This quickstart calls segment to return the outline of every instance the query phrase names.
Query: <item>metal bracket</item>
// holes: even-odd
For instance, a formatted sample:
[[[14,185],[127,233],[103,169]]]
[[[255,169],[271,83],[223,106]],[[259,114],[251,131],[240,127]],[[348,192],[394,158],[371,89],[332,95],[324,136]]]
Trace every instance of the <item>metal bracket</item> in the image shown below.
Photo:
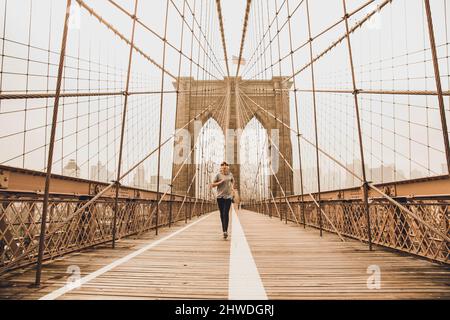
[[[387,195],[392,197],[396,197],[397,196],[396,191],[396,190],[395,186],[391,185],[387,185],[383,187],[382,191]]]
[[[4,170],[0,170],[0,189],[8,189],[9,186],[10,174],[9,172]]]

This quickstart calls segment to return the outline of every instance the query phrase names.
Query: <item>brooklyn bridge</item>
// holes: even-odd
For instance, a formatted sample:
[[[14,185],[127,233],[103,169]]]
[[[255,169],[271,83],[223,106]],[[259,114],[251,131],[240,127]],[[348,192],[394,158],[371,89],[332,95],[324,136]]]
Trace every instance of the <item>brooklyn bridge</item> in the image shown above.
[[[200,0],[0,0],[0,299],[294,299],[450,299],[450,149],[449,145],[450,101],[450,3],[445,0],[289,0],[204,1]],[[236,193],[230,213],[230,237],[223,240],[215,190],[210,187],[223,161],[229,162]]]

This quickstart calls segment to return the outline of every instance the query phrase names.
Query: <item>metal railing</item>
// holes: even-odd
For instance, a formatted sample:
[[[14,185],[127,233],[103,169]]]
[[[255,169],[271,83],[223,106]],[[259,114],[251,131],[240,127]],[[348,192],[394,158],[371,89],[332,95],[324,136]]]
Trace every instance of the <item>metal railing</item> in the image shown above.
[[[74,214],[93,197],[85,196],[50,195],[45,241],[44,259],[51,259],[72,252],[77,251],[112,241],[113,237],[113,229],[115,197],[103,197],[92,203],[80,213]],[[43,202],[43,195],[23,194],[12,192],[0,192],[0,274],[16,268],[33,264],[37,262]],[[116,228],[116,239],[140,234],[156,228],[156,216],[157,200],[130,198],[119,198]],[[193,215],[199,216],[214,210],[214,203],[193,198],[169,197],[173,200],[162,201],[159,207],[159,214],[158,227],[168,226],[175,222],[191,219]]]
[[[370,227],[372,243],[429,259],[435,261],[449,264],[450,247],[449,242],[434,230],[439,230],[441,234],[450,235],[450,196],[432,196],[419,198],[411,197],[401,197],[394,199],[414,213],[416,217],[409,215],[397,206],[382,198],[371,198],[369,204]],[[338,234],[341,236],[368,242],[368,223],[363,200],[359,199],[349,200],[321,200],[322,215],[321,224],[316,202],[312,201],[299,201],[298,197],[285,199],[281,198],[272,201],[256,202],[245,207],[249,209],[271,216],[277,216],[281,219],[293,222],[303,226],[308,226]],[[294,217],[287,203],[293,208]]]

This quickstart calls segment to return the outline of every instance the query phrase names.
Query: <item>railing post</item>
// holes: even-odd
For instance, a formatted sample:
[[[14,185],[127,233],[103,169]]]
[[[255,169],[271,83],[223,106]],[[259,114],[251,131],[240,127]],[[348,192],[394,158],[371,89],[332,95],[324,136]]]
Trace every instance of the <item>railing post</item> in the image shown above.
[[[63,34],[62,39],[57,81],[56,88],[56,93],[54,102],[51,132],[49,144],[49,148],[45,184],[45,186],[40,232],[37,265],[35,283],[36,286],[40,286],[42,269],[42,263],[45,246],[45,237],[46,229],[49,198],[53,158],[56,130],[58,118],[59,104],[61,91],[63,72],[64,67],[67,44],[69,20],[70,18],[71,0],[67,0]]]
[[[194,203],[195,204],[193,204],[190,216],[191,221],[192,219],[192,210],[193,212],[196,208],[197,203],[198,199],[196,197]]]
[[[204,215],[205,214],[204,203],[204,201],[206,200],[202,199],[201,210],[200,209],[201,215]]]
[[[184,208],[184,214],[185,224],[187,224],[188,220],[188,207],[190,200],[186,199],[185,201]]]
[[[189,199],[189,213],[188,211],[189,216],[188,220],[191,220],[192,218],[192,199]]]
[[[170,190],[171,195],[170,195],[169,212],[169,227],[170,229],[172,225],[173,203],[173,186],[171,183],[170,187],[171,191]]]

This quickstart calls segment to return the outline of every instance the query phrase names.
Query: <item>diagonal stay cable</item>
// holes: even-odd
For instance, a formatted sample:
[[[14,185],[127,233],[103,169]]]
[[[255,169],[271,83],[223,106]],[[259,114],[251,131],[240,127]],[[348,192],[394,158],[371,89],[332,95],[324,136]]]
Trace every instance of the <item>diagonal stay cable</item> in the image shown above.
[[[225,59],[227,74],[229,78],[230,76],[229,65],[228,58],[226,42],[224,28],[222,12],[221,4],[221,0],[216,0],[216,3],[218,16],[220,27],[221,36],[222,40],[222,44],[224,53],[224,59]]]
[[[184,53],[182,49],[178,48],[165,37],[159,34],[155,31],[149,26],[141,21],[142,20],[136,17],[136,22],[143,28],[148,31],[161,41],[165,43],[170,47],[181,54],[184,57],[188,60],[192,59],[185,53]],[[133,14],[125,9],[125,8],[113,0],[108,0],[110,3],[123,13],[129,17],[133,19]],[[216,79],[219,79],[213,75],[202,66],[199,63],[199,61],[192,61],[196,66],[204,71],[206,71],[208,74]],[[205,51],[205,47],[202,47],[203,51]],[[174,5],[173,1],[169,1],[173,4]],[[185,19],[184,15],[182,19]],[[220,73],[221,71],[217,69]],[[176,9],[178,10],[177,6]]]
[[[298,225],[299,223],[293,211],[290,201],[288,201],[286,193],[273,168],[273,165],[269,166],[274,177],[285,199],[291,213],[295,220]],[[249,107],[247,103],[241,95],[239,94],[238,96],[241,100],[243,102],[242,105],[249,109],[250,109],[250,117],[248,114],[248,110],[243,110],[245,111],[248,118],[250,118],[252,114],[257,114],[253,112],[252,111],[250,107]],[[278,152],[283,158],[286,162],[288,162],[284,157],[276,145],[270,137],[268,134],[268,139],[270,143],[270,145],[275,146]],[[289,167],[292,168],[290,165],[289,163]]]
[[[178,210],[176,217],[175,215],[175,220],[177,219],[186,201],[187,197],[198,174],[198,171],[196,171],[192,178],[190,183],[188,187],[187,188],[186,192],[181,205],[179,209]],[[226,108],[222,108],[222,113],[220,117],[219,124],[223,123],[224,116],[226,112]],[[225,96],[224,103],[225,105],[227,102],[227,96]]]
[[[197,147],[200,143],[200,139],[197,139],[197,140],[194,144],[189,153],[185,158],[177,172],[174,176],[174,177],[171,181],[171,185],[173,185],[173,184],[179,176],[182,170],[187,163],[188,160],[190,159],[193,152]],[[214,111],[213,116],[216,112],[220,111],[223,111],[223,106],[225,101],[225,97],[223,97],[222,101],[217,107],[213,109]],[[159,205],[161,203],[165,197],[169,192],[170,188],[169,190],[168,188],[159,201]]]
[[[245,92],[241,91],[242,94],[251,102],[270,117],[271,117],[297,135],[303,140],[309,144],[314,147],[316,147],[316,144],[303,136],[302,134],[295,129],[290,126],[274,115],[271,112],[264,108],[248,96]],[[360,180],[361,181],[363,181],[362,178],[348,168],[343,164],[321,148],[319,148],[319,152],[320,152],[329,158],[356,178]]]
[[[368,14],[362,19],[355,24],[348,32],[341,36],[328,47],[319,54],[313,59],[295,72],[291,76],[286,78],[283,82],[288,82],[294,77],[301,73],[307,69],[313,64],[323,57],[335,48],[342,42],[346,39],[348,34],[352,34],[359,28],[360,28],[367,22],[376,14],[393,1],[394,0],[385,0],[384,2],[377,6],[377,8]],[[305,44],[310,44],[311,39]]]
[[[291,205],[287,198],[286,192],[285,191],[279,180],[277,175],[273,169],[272,163],[269,167],[270,167],[273,176],[274,176],[277,183],[289,208],[289,209],[297,224],[299,224],[299,223],[294,213]],[[244,109],[247,120],[250,120],[252,114],[257,114],[252,112],[251,113],[251,109],[248,105],[246,101],[244,99],[239,93],[240,92],[239,90],[237,95],[243,103],[239,103],[239,108],[243,109],[241,105],[249,109],[250,109],[249,113],[247,109]],[[268,134],[268,139],[270,140],[271,146],[273,143]],[[273,197],[273,192],[272,195]],[[280,217],[281,219],[281,214]]]
[[[153,59],[141,49],[134,44],[126,37],[120,32],[110,23],[97,13],[94,9],[90,7],[82,0],[76,0],[80,6],[89,12],[93,16],[98,19],[99,22],[104,25],[120,38],[124,41],[140,54],[147,60],[158,68],[169,76],[174,80],[176,80],[176,76],[171,73],[160,65]]]
[[[343,242],[345,242],[345,240],[339,231],[331,220],[321,207],[314,197],[311,193],[307,193],[311,198],[315,204],[320,210],[335,231]],[[268,141],[269,139],[271,145],[274,146],[280,156],[286,164],[290,170],[294,173],[294,169],[285,156],[278,147],[268,135]],[[297,223],[298,224],[299,224],[295,215],[295,214],[293,215]],[[277,180],[278,182],[278,180],[275,174],[276,181]],[[282,189],[283,193],[285,192]],[[280,188],[282,188],[281,186],[280,184]]]
[[[236,73],[236,77],[238,77],[239,76],[240,68],[241,63],[244,49],[244,45],[247,31],[248,25],[249,16],[251,7],[251,0],[247,0],[247,2],[244,20],[243,27],[241,42],[240,47],[240,51],[238,61],[237,69]]]
[[[368,186],[390,202],[415,219],[434,232],[442,237],[445,241],[450,241],[450,238],[442,232],[442,231],[431,225],[415,214],[410,210],[383,192],[379,189],[372,183],[368,183]],[[313,146],[315,146],[315,144],[307,139],[302,135],[295,130],[278,119],[272,114],[268,111],[263,108],[253,100],[244,93],[248,99],[267,114],[279,121],[288,128],[296,134],[300,134],[302,139]],[[362,178],[345,166],[339,161],[323,150],[319,148],[319,152],[323,154],[338,165],[345,169],[356,178],[363,182]]]
[[[205,109],[195,116],[188,122],[182,127],[177,130],[159,146],[153,150],[145,157],[131,168],[120,176],[119,181],[123,180],[127,176],[139,166],[154,154],[161,148],[174,138],[179,131],[184,129],[196,120],[210,109],[216,103],[214,102],[206,107]],[[68,220],[69,221],[82,212],[93,203],[104,195],[108,191],[112,189],[118,183],[115,181],[113,181],[90,200],[83,205],[74,212],[68,216],[66,220],[58,223],[51,232],[50,232],[44,236],[47,238],[58,232],[61,227],[67,224]],[[11,266],[15,265],[28,255],[28,254],[38,246],[34,243],[27,248],[21,255],[16,258],[13,263],[8,265],[7,268],[11,268]],[[0,269],[0,273],[3,273],[3,269],[4,268]]]

